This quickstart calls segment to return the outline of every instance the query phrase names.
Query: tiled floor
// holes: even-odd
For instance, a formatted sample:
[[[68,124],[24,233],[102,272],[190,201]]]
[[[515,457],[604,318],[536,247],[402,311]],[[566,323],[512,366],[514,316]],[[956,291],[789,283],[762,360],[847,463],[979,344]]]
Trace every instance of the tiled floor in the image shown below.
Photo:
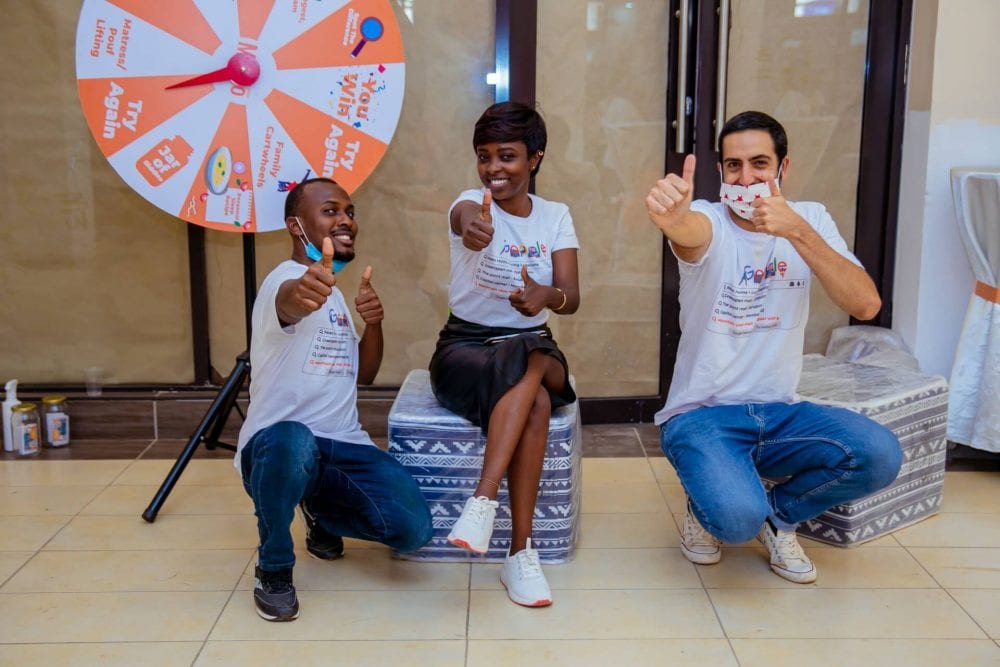
[[[421,563],[393,559],[386,548],[350,540],[342,561],[321,562],[301,556],[295,575],[303,612],[295,623],[269,624],[255,616],[250,591],[256,532],[252,508],[225,453],[198,452],[152,525],[139,518],[183,443],[177,441],[75,442],[63,460],[0,460],[0,665],[436,665],[766,665],[1000,665],[1000,472],[948,472],[941,514],[851,551],[803,541],[821,572],[816,585],[793,585],[769,573],[762,548],[752,543],[726,549],[722,564],[705,567],[692,566],[679,553],[677,523],[682,517],[684,497],[675,475],[657,448],[654,426],[586,426],[581,539],[573,562],[545,567],[556,601],[549,609],[523,609],[510,603],[497,579],[497,564]],[[87,458],[100,451],[130,458]],[[304,541],[298,522],[293,529],[298,546]]]

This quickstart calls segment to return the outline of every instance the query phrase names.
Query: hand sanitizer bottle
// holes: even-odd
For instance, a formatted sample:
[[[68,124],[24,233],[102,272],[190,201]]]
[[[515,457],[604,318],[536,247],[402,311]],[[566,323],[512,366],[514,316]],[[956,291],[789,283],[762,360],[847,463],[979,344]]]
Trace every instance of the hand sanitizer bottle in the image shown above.
[[[2,405],[3,445],[5,451],[12,452],[15,450],[14,442],[11,427],[11,413],[14,406],[20,403],[16,394],[18,380],[14,379],[8,381],[5,386],[6,395]]]

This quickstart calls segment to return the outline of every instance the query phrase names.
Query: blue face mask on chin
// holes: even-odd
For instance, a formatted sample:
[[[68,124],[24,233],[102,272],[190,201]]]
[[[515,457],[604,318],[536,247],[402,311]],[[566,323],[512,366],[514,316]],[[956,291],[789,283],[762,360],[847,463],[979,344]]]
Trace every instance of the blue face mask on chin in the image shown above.
[[[298,223],[303,235],[300,240],[304,245],[307,257],[314,262],[321,261],[323,257],[321,251],[309,240],[305,233],[304,228],[300,220],[296,217]],[[333,259],[332,264],[332,272],[336,274],[340,272],[346,265],[349,261]]]

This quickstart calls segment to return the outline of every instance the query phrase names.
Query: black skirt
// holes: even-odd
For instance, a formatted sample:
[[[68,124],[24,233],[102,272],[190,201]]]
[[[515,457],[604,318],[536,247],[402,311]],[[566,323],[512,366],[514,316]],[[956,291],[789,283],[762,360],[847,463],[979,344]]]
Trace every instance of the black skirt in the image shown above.
[[[562,392],[548,391],[553,409],[572,403],[577,397],[570,384],[568,366],[547,325],[526,329],[482,326],[451,315],[441,332],[429,368],[432,388],[437,400],[446,408],[479,426],[484,434],[487,432],[490,416],[496,404],[507,391],[521,380],[527,369],[528,357],[531,352],[540,350],[558,360],[567,376]]]

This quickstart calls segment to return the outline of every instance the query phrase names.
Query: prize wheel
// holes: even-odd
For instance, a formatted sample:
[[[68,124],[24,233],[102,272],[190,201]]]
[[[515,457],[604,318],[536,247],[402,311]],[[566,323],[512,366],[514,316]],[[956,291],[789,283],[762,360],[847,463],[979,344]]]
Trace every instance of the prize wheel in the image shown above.
[[[79,94],[85,118],[100,150],[131,189],[161,209],[188,222],[215,229],[244,232],[284,229],[283,205],[287,191],[306,178],[325,175],[352,193],[376,167],[393,136],[402,106],[405,73],[403,41],[389,0],[84,0],[78,25],[76,61]]]

